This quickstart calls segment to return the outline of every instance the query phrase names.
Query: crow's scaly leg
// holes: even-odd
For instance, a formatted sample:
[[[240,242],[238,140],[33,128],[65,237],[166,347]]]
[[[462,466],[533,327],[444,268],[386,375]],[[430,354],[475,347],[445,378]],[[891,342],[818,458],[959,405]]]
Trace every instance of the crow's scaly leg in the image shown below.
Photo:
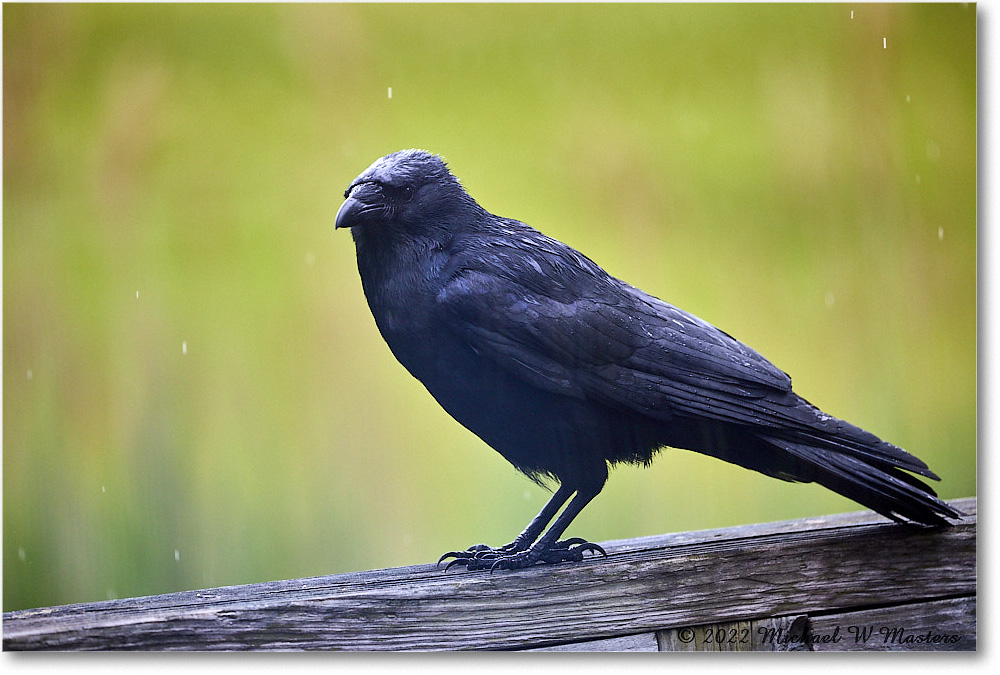
[[[598,552],[606,556],[606,552],[598,545],[576,538],[560,541],[558,539],[577,515],[599,493],[598,489],[584,492],[579,491],[547,531],[527,548],[516,549],[510,548],[469,550],[448,565],[465,565],[469,570],[522,569],[540,562],[551,563],[582,560],[585,552]],[[552,515],[566,499],[571,490],[562,495],[563,486],[558,491],[524,532],[531,535],[532,529],[539,530],[551,519]],[[523,539],[519,536],[510,546]],[[562,499],[553,506],[558,496]],[[546,520],[539,524],[543,516]]]
[[[501,555],[520,552],[525,550],[533,544],[561,506],[562,506],[574,491],[561,485],[538,514],[520,534],[510,543],[496,548],[483,544],[477,544],[464,551],[454,551],[446,553],[439,559],[438,564],[447,558],[451,557],[455,558],[448,567],[455,564],[464,564],[464,561],[480,557]]]

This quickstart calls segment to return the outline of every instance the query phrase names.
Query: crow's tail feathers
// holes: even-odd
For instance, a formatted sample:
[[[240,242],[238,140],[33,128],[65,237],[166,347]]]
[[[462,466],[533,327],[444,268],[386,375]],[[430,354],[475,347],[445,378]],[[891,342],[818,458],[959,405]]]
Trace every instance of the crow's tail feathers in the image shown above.
[[[946,518],[958,519],[965,515],[938,498],[931,487],[903,470],[914,472],[935,479],[939,479],[920,460],[900,449],[864,432],[865,436],[871,436],[877,443],[857,443],[855,439],[810,439],[806,442],[773,437],[761,438],[766,442],[786,452],[796,469],[794,479],[818,483],[897,522],[911,521],[934,526],[946,526],[950,524]]]

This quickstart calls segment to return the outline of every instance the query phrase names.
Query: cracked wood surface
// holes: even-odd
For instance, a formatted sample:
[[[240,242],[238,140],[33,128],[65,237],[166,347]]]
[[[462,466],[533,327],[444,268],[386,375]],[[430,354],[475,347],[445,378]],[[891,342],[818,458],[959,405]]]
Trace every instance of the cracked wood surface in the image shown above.
[[[303,649],[392,650],[518,649],[581,650],[653,650],[692,649],[677,636],[682,628],[716,625],[752,628],[791,627],[798,616],[808,616],[812,631],[829,629],[844,616],[868,611],[888,622],[897,606],[915,627],[926,603],[927,622],[948,619],[950,628],[965,631],[960,648],[975,649],[976,539],[976,499],[950,501],[968,516],[952,528],[938,529],[893,524],[870,512],[647,537],[602,543],[610,557],[494,574],[453,569],[446,573],[432,564],[9,612],[3,615],[4,650],[138,649],[143,650],[296,650]],[[814,643],[814,650],[836,647]],[[770,648],[794,649],[793,643]]]

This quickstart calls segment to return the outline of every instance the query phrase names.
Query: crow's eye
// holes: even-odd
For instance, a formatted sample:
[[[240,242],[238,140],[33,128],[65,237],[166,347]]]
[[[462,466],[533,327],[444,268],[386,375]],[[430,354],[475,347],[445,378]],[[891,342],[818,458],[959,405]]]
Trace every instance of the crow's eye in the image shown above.
[[[404,185],[396,186],[385,184],[380,186],[388,197],[395,202],[406,202],[410,200],[414,193],[414,188],[409,185]]]

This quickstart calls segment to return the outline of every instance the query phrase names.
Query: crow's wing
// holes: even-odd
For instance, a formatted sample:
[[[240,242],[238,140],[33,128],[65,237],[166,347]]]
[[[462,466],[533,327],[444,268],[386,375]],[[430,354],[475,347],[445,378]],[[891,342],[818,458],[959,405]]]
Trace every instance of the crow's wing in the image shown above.
[[[790,378],[755,351],[700,319],[612,277],[580,253],[533,230],[516,239],[507,238],[474,247],[465,256],[454,256],[443,272],[447,280],[436,299],[443,329],[453,331],[474,351],[540,389],[588,400],[668,421],[677,416],[754,427],[756,436],[796,456],[819,448],[845,454],[882,468],[897,467],[937,479],[921,460],[851,424],[823,413],[793,392]]]
[[[446,273],[448,279],[437,298],[444,325],[456,332],[477,353],[542,389],[623,408],[665,420],[677,414],[738,423],[777,427],[815,422],[815,409],[797,411],[799,398],[791,395],[791,378],[753,350],[700,319],[609,276],[585,256],[535,232],[528,241],[492,242],[475,250],[475,254],[455,258]]]

